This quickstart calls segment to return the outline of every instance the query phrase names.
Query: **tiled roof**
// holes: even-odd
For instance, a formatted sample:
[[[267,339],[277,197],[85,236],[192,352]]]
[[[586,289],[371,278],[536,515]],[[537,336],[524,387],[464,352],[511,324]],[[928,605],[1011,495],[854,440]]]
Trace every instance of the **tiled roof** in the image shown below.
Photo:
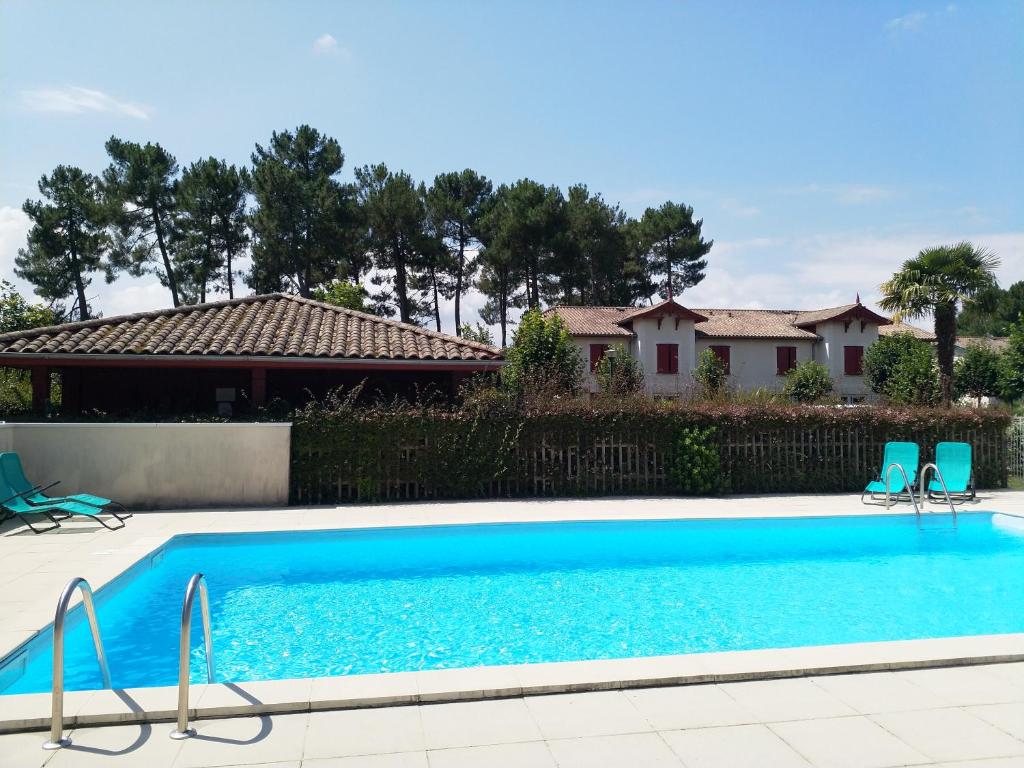
[[[889,336],[904,333],[908,333],[921,340],[932,342],[936,340],[934,333],[903,322],[894,321],[889,325],[879,327],[879,336]]]
[[[784,310],[736,309],[698,309],[709,319],[696,327],[697,337],[720,338],[759,338],[816,340],[818,336],[813,332],[796,327],[795,322],[799,312]]]
[[[1009,337],[977,336],[959,336],[956,340],[956,346],[962,348],[967,348],[968,346],[977,345],[985,347],[995,352],[1004,352],[1009,346]]]
[[[556,314],[562,319],[571,335],[584,336],[633,336],[632,332],[617,324],[636,311],[637,307],[581,306],[558,305],[546,310],[545,314]]]
[[[56,354],[258,356],[398,360],[499,361],[503,355],[499,349],[415,326],[290,295],[272,294],[60,325],[0,335],[0,354],[19,353]]]
[[[834,320],[853,318],[877,322],[882,326],[889,324],[890,319],[876,313],[865,307],[858,302],[837,307],[810,311],[801,311],[797,313],[795,324],[803,327],[812,326],[818,323]]]

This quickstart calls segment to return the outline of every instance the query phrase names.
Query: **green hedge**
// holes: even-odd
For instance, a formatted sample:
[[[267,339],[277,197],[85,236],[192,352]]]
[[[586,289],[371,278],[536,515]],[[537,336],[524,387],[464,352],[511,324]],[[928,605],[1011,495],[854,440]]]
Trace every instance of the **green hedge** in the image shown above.
[[[1006,430],[1011,416],[1002,410],[756,405],[679,405],[640,399],[615,403],[555,402],[548,409],[523,412],[496,404],[473,411],[399,407],[360,410],[344,404],[312,404],[296,415],[292,435],[292,501],[297,504],[396,499],[448,499],[631,494],[680,494],[709,488],[726,493],[859,491],[878,472],[884,443],[889,440],[914,440],[922,446],[922,463],[933,459],[935,443],[946,439],[972,442],[976,477],[979,487],[1005,487],[1007,480]],[[712,445],[718,462],[708,453]]]

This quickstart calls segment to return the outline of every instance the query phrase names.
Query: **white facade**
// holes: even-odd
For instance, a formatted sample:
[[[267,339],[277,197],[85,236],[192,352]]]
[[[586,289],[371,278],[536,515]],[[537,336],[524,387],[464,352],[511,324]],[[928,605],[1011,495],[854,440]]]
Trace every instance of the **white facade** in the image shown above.
[[[552,311],[569,316],[569,327],[584,363],[586,388],[596,393],[599,384],[590,370],[592,345],[621,346],[642,366],[646,390],[653,395],[676,396],[691,392],[695,386],[693,371],[700,353],[712,347],[728,347],[728,384],[732,389],[748,391],[758,389],[781,390],[786,382],[785,370],[780,370],[780,361],[794,359],[795,364],[814,360],[827,366],[838,396],[854,402],[872,396],[862,374],[853,373],[867,348],[878,340],[880,324],[888,321],[857,304],[818,312],[798,312],[731,310],[704,310],[712,319],[700,320],[702,310],[688,310],[671,301],[650,308],[629,311],[625,308],[556,308]],[[659,371],[659,345],[675,347],[676,372]],[[591,322],[606,333],[580,333]],[[772,325],[766,333],[763,322]]]

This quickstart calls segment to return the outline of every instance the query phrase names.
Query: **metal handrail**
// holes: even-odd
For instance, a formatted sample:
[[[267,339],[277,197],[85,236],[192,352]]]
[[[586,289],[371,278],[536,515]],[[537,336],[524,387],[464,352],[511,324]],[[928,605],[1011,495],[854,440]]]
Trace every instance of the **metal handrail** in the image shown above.
[[[42,745],[45,750],[56,750],[69,746],[71,742],[70,738],[63,738],[64,655],[64,634],[65,618],[71,598],[77,588],[81,590],[84,608],[89,621],[93,642],[100,668],[104,687],[111,688],[111,681],[94,606],[92,589],[86,579],[76,576],[67,583],[58,600],[53,627],[53,680],[50,739]]]
[[[203,573],[196,573],[191,578],[186,589],[182,610],[179,646],[179,676],[177,722],[176,729],[170,733],[170,737],[177,740],[189,738],[196,735],[196,731],[188,726],[190,639],[192,614],[196,590],[199,590],[201,614],[203,622],[208,684],[214,682],[214,667],[208,593]]]
[[[905,485],[916,515],[920,517],[920,510],[914,495],[914,488],[901,464],[892,463],[885,469],[885,508],[888,510],[890,506],[890,482],[893,469],[898,469],[904,480]]]
[[[933,470],[942,487],[945,498],[949,506],[955,523],[957,516],[957,512],[953,504],[940,470],[935,463],[928,463],[922,468],[920,479],[920,494],[922,501],[925,499],[926,483],[926,474],[929,469]]]

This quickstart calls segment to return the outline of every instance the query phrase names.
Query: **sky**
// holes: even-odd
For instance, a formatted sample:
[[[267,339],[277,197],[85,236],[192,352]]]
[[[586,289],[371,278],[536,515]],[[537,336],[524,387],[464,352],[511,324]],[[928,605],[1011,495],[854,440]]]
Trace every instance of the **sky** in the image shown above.
[[[184,165],[210,155],[246,164],[256,143],[266,144],[272,132],[307,123],[338,139],[346,156],[344,179],[358,166],[382,161],[428,182],[438,173],[470,167],[499,183],[526,177],[564,188],[579,181],[636,217],[667,200],[691,204],[713,243],[705,280],[678,298],[692,307],[816,308],[879,298],[879,284],[922,248],[966,239],[992,250],[1003,260],[998,276],[1004,286],[1024,278],[1024,0],[841,2],[831,0],[622,2],[261,2],[255,1],[95,2],[0,0],[0,276],[29,291],[13,274],[13,261],[29,227],[20,205],[37,194],[36,181],[61,163],[100,173],[108,162],[102,146],[109,136],[162,143]],[[104,283],[98,276],[88,291],[93,307],[107,316],[170,306],[169,292],[152,277]],[[484,300],[474,294],[465,301],[471,321]],[[443,328],[452,331],[451,309],[444,307]]]

